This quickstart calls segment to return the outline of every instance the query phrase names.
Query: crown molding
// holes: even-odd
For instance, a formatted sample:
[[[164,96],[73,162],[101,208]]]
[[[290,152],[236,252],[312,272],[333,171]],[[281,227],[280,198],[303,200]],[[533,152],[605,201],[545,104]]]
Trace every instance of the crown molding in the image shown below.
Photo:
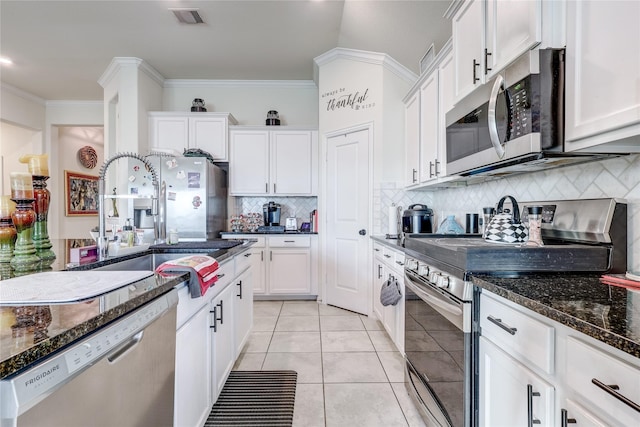
[[[209,87],[269,87],[282,89],[287,88],[298,89],[303,88],[316,89],[317,87],[314,81],[310,80],[223,80],[192,79],[166,79],[163,86],[166,88]]]
[[[46,105],[46,100],[23,90],[14,86],[10,85],[6,83],[0,82],[0,88],[4,91],[8,92],[12,94],[34,103],[44,106]]]
[[[109,84],[124,67],[134,66],[144,73],[157,83],[158,85],[163,86],[165,80],[163,76],[149,64],[140,58],[130,57],[114,57],[105,71],[98,80],[98,82],[103,88]]]
[[[314,58],[314,81],[318,84],[319,74],[319,68],[336,60],[347,60],[366,63],[381,66],[412,85],[417,80],[418,76],[390,56],[384,53],[373,52],[360,50],[340,48],[335,48],[327,52]]]

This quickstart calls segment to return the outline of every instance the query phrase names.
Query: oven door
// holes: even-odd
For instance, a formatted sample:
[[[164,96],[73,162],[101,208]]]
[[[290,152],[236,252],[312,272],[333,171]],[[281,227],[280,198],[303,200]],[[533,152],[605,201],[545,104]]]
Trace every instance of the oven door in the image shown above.
[[[411,271],[405,271],[405,353],[406,361],[405,380],[406,386],[423,415],[424,419],[428,426],[466,427],[471,426],[472,402],[472,352],[470,327],[466,328],[470,321],[470,303],[457,301],[443,294],[437,289]]]

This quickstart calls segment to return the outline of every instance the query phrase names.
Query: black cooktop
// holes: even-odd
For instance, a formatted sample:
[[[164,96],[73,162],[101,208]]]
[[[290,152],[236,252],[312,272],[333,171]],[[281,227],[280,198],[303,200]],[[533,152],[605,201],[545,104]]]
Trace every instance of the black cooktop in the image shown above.
[[[610,247],[603,245],[595,245],[572,243],[559,243],[547,244],[541,247],[532,247],[516,244],[504,244],[488,242],[477,235],[460,235],[414,234],[406,236],[404,245],[409,254],[426,262],[432,260],[469,272],[503,273],[514,272],[520,273],[533,272],[606,272],[610,267]]]

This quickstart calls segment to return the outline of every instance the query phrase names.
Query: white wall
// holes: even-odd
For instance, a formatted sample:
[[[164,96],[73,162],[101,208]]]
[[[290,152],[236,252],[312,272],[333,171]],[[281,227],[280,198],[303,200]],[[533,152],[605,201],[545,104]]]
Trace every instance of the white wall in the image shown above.
[[[164,84],[163,111],[190,111],[193,99],[200,98],[204,100],[208,112],[227,112],[232,114],[238,121],[240,125],[265,125],[266,115],[269,110],[278,110],[282,125],[288,125],[318,127],[318,90],[314,83],[309,81],[260,81],[190,80],[166,80]]]
[[[11,172],[17,172],[28,173],[28,165],[19,163],[18,158],[25,154],[32,154],[36,153],[40,154],[40,142],[42,138],[40,131],[33,130],[15,125],[10,123],[0,122],[0,152],[1,160],[0,169],[3,173],[0,173],[2,195],[8,195],[11,193],[9,176]]]
[[[53,176],[49,179],[58,182],[56,192],[52,190],[52,203],[56,201],[56,210],[58,221],[54,223],[54,217],[50,216],[49,227],[50,238],[55,231],[55,238],[90,238],[89,230],[98,225],[98,215],[86,216],[65,216],[65,171],[76,172],[97,177],[100,167],[104,162],[103,147],[103,126],[91,127],[87,126],[77,127],[57,126],[57,132],[58,139],[57,148],[60,154],[57,168],[49,173]],[[77,151],[84,146],[92,146],[98,155],[97,166],[92,169],[86,168],[78,161]]]
[[[86,217],[65,217],[64,180],[64,169],[97,176],[99,169],[103,162],[104,140],[104,132],[102,128],[104,118],[102,101],[48,101],[46,111],[46,123],[45,152],[50,153],[49,164],[51,177],[47,182],[47,187],[52,193],[48,222],[48,228],[50,239],[79,237],[87,238],[87,234],[75,231],[85,226],[88,221]],[[92,170],[85,169],[77,162],[77,150],[86,144],[95,148],[99,157],[98,166]],[[73,134],[74,143],[69,144],[68,134]]]

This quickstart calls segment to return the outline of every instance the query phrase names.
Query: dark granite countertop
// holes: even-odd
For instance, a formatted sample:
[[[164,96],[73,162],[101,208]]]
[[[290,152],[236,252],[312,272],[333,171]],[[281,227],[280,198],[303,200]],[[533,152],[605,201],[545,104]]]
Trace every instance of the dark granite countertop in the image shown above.
[[[224,236],[235,235],[318,235],[318,233],[316,232],[288,231],[278,232],[274,231],[266,232],[256,232],[244,231],[242,232],[221,232],[220,234]]]
[[[640,325],[637,321],[640,317],[640,291],[600,283],[599,275],[567,274],[557,274],[530,275],[519,277],[506,277],[476,274],[472,275],[472,284],[487,290],[618,349],[640,358]]]
[[[36,305],[14,307],[8,306],[0,306],[0,380],[13,375],[57,351],[64,348],[113,321],[151,301],[188,279],[187,273],[162,276],[156,274],[105,294],[92,300],[66,304]],[[20,323],[17,318],[23,318]]]
[[[383,244],[395,250],[400,250],[398,251],[404,252],[404,247],[402,246],[401,239],[388,239],[384,236],[371,235],[371,239],[377,242]]]
[[[0,379],[13,375],[38,361],[78,340],[174,288],[188,279],[188,275],[184,273],[163,277],[157,274],[128,286],[126,292],[121,288],[89,301],[67,304],[16,307],[0,306]],[[206,253],[212,255],[220,262],[248,249],[253,242],[249,240],[232,240],[220,239],[204,242],[185,242],[174,245],[156,245],[138,252],[80,265],[69,263],[71,248],[91,245],[93,241],[89,239],[62,239],[52,241],[54,251],[58,257],[50,266],[40,266],[34,271],[27,274],[49,271],[78,270],[88,270],[154,253]],[[18,323],[15,315],[29,315],[32,322],[46,323],[43,327],[11,327]],[[15,273],[10,266],[0,264],[0,279],[4,280],[14,277]],[[109,301],[119,301],[114,305],[109,307]]]

